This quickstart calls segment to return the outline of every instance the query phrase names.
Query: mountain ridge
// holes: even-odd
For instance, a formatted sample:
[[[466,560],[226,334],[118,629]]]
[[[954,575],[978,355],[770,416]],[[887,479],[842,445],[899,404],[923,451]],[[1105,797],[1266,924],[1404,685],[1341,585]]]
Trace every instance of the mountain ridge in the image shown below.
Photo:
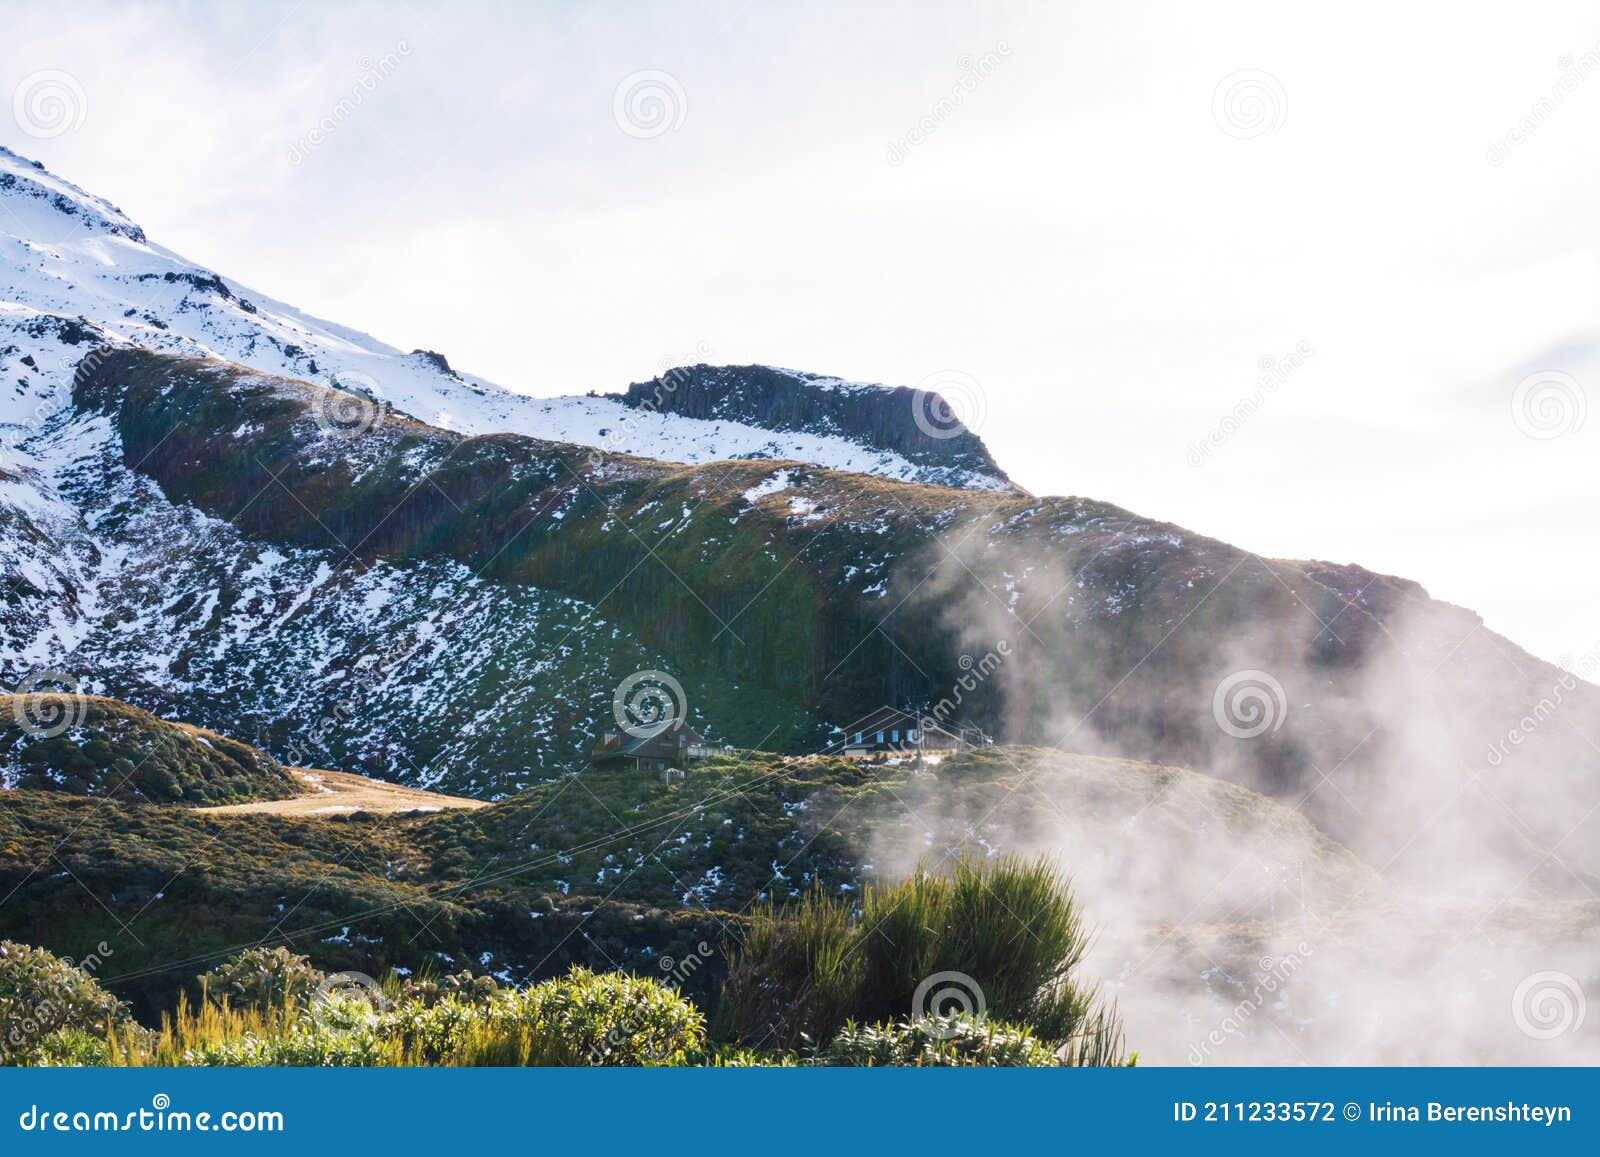
[[[15,373],[5,354],[32,356],[21,342],[6,343],[5,329],[23,330],[33,314],[96,325],[109,337],[175,353],[227,358],[258,370],[358,389],[431,424],[473,433],[512,432],[688,463],[735,457],[792,459],[912,480],[1003,489],[1010,485],[973,435],[951,430],[956,447],[943,455],[925,447],[915,461],[880,444],[872,433],[834,425],[826,433],[757,424],[754,405],[712,421],[620,403],[614,396],[532,397],[458,371],[438,351],[415,349],[407,353],[354,330],[315,317],[225,278],[149,241],[144,231],[113,205],[0,146],[0,265],[9,280],[0,310],[0,382],[10,376],[19,388],[8,402],[0,393],[0,426],[25,425],[41,381],[27,372]],[[913,414],[908,404],[898,424],[912,430]]]

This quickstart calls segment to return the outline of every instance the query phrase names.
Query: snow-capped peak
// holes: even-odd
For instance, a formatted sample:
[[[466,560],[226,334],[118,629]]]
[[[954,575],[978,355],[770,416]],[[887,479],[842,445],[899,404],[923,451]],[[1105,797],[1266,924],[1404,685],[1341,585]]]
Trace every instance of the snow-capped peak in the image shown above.
[[[309,315],[182,258],[152,241],[121,210],[9,150],[0,147],[0,435],[14,443],[44,414],[63,404],[72,366],[98,342],[128,342],[170,352],[223,358],[266,372],[359,391],[430,424],[469,434],[508,432],[597,447],[603,451],[691,463],[734,458],[790,459],[904,480],[1002,490],[1010,485],[985,452],[952,464],[947,446],[929,453],[884,441],[869,425],[826,417],[830,399],[888,394],[883,388],[799,371],[752,367],[692,367],[684,371],[700,384],[739,382],[752,389],[722,389],[715,412],[689,412],[687,390],[669,406],[649,406],[628,394],[537,398],[454,370],[444,355],[427,349],[404,352],[364,334]],[[761,392],[786,385],[804,389],[817,420],[769,420]],[[909,428],[910,407],[894,421]]]

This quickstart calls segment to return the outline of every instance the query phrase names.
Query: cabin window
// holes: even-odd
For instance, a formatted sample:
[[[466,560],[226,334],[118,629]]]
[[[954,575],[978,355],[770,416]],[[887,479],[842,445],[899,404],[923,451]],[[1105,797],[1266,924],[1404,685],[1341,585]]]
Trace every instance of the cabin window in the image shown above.
[[[918,732],[914,729],[907,730],[907,741],[913,743],[918,742]]]
[[[884,732],[880,730],[876,734],[876,742],[880,744],[884,743]]]
[[[899,743],[899,730],[896,729],[891,732],[891,741],[895,743]]]
[[[854,742],[858,745],[862,744],[862,733],[858,731],[855,733]]]

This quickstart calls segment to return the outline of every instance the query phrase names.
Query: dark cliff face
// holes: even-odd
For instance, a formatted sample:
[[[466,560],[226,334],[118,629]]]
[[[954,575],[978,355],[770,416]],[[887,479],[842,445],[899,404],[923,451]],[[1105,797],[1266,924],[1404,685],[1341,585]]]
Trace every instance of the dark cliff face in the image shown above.
[[[978,436],[965,428],[936,393],[921,393],[915,389],[847,382],[825,376],[759,365],[717,366],[699,364],[673,369],[650,381],[633,384],[616,398],[630,407],[704,420],[737,422],[770,429],[842,438],[870,448],[894,453],[936,472],[919,480],[936,484],[1010,486],[1009,480]],[[917,419],[919,405],[928,416],[920,423]]]

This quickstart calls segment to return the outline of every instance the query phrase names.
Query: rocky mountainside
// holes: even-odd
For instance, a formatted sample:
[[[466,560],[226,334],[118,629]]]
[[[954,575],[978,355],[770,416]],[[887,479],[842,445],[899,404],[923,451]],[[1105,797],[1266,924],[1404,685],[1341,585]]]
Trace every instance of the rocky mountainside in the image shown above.
[[[964,427],[952,406],[958,404],[932,389],[892,388],[765,366],[712,366],[702,364],[677,368],[647,382],[633,384],[617,399],[635,411],[675,414],[715,425],[731,422],[777,431],[854,442],[883,455],[882,463],[825,462],[820,456],[784,454],[776,444],[769,458],[797,457],[842,469],[931,484],[986,489],[1007,489],[1009,481],[980,439]],[[969,405],[976,388],[953,373],[941,379],[947,392],[961,391]],[[900,461],[912,464],[912,471],[890,465]]]
[[[869,402],[885,395],[802,375],[765,393],[741,386],[784,371],[694,370],[667,400],[704,416],[652,410],[643,392],[585,401],[614,415],[579,440],[537,403],[458,375],[437,354],[404,355],[226,283],[158,248],[113,208],[5,154],[3,262],[0,351],[11,445],[0,467],[0,557],[5,561],[0,677],[19,684],[50,668],[87,689],[255,742],[283,761],[342,768],[491,799],[569,772],[612,714],[615,689],[637,670],[670,673],[697,728],[711,739],[782,751],[815,750],[882,703],[911,705],[1009,740],[1184,765],[1244,784],[1295,806],[1377,865],[1467,890],[1578,893],[1597,885],[1600,693],[1582,678],[1540,662],[1411,583],[1343,564],[1271,560],[1086,498],[1031,497],[1003,486],[939,487],[797,461],[740,458],[722,441],[702,444],[734,459],[693,465],[639,457],[625,422],[771,422],[765,438],[825,439],[868,432],[855,453],[899,456],[915,470],[989,469],[987,456],[941,461]],[[828,393],[845,400],[809,419],[802,410]]]
[[[62,400],[52,341],[41,351],[33,344],[46,332],[71,345],[72,327],[86,323],[108,336],[164,351],[220,356],[265,372],[291,375],[372,397],[431,424],[468,433],[513,432],[668,460],[696,463],[728,458],[794,459],[908,480],[1004,489],[1009,485],[976,437],[962,430],[938,394],[838,383],[860,397],[880,396],[877,414],[849,412],[812,428],[796,421],[766,425],[753,397],[709,420],[667,408],[625,404],[615,396],[532,398],[454,369],[442,353],[418,349],[407,353],[244,288],[155,244],[116,207],[0,146],[0,434],[13,443]],[[922,446],[914,434],[912,398],[943,427],[933,427],[951,448]]]

